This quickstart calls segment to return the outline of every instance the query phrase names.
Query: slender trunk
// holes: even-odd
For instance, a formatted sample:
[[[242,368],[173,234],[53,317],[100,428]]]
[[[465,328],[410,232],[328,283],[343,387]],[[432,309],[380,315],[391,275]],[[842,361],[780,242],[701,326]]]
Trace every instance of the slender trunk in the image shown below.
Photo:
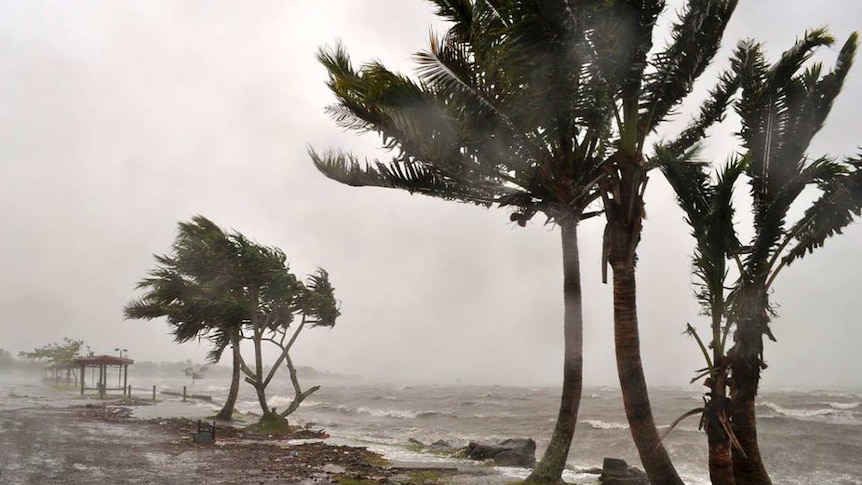
[[[240,350],[239,339],[235,336],[231,336],[232,358],[233,364],[232,371],[232,375],[230,388],[224,406],[216,416],[216,419],[228,421],[232,419],[232,414],[236,404],[239,390],[241,369],[240,358]]]
[[[734,355],[732,371],[731,399],[733,404],[732,419],[733,430],[742,450],[733,450],[733,470],[737,485],[771,485],[771,481],[764,466],[758,445],[755,408],[755,399],[759,383],[760,365],[760,359],[758,355],[746,357],[741,355]]]
[[[607,161],[608,177],[601,182],[603,203],[607,220],[603,252],[603,281],[608,261],[613,271],[614,325],[616,360],[627,420],[644,469],[652,485],[683,485],[679,477],[661,441],[653,418],[641,360],[637,311],[635,268],[637,256],[636,250],[641,237],[644,208],[643,196],[647,181],[645,162],[641,153],[632,154],[620,149]],[[636,105],[632,109],[636,115]]]
[[[712,485],[735,485],[732,463],[731,441],[727,431],[729,424],[729,401],[727,397],[727,361],[722,343],[722,326],[725,304],[723,284],[723,280],[711,290],[714,299],[711,307],[712,353],[713,371],[707,384],[710,390],[705,413],[706,420],[705,429],[708,440],[708,462],[710,477]],[[723,258],[723,254],[713,255],[714,258]]]
[[[711,387],[710,398],[707,404],[706,415],[706,429],[709,451],[708,461],[710,477],[712,485],[735,485],[730,439],[723,425],[728,423],[728,401],[726,395],[726,385],[724,377],[724,371],[719,364],[715,364],[720,370]]]
[[[613,264],[614,323],[616,359],[625,410],[631,433],[642,463],[651,483],[655,485],[683,485],[682,481],[678,475],[660,439],[653,417],[640,355],[639,334],[637,314],[635,270],[633,264]]]
[[[265,417],[272,413],[268,406],[265,391],[265,385],[263,381],[262,345],[261,339],[263,334],[257,336],[257,331],[254,339],[255,359],[255,378],[250,382],[255,389],[262,412],[262,416]]]
[[[582,302],[577,235],[577,220],[561,223],[564,277],[563,289],[564,301],[564,348],[563,383],[559,413],[550,442],[542,458],[528,478],[526,482],[553,483],[559,482],[567,460],[576,425],[582,391],[583,369],[583,329]]]

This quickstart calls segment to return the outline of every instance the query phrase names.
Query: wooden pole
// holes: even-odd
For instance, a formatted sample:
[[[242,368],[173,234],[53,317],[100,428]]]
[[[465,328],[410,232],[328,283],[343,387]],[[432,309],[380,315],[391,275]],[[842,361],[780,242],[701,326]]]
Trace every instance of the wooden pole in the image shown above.
[[[186,386],[183,386],[183,402],[187,401],[186,400]]]
[[[156,399],[156,387],[157,386],[153,385],[152,392],[152,399],[155,403]]]

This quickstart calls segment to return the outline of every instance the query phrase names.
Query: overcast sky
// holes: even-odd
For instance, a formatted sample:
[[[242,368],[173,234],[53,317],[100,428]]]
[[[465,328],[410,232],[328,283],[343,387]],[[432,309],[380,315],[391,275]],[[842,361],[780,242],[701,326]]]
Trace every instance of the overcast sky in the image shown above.
[[[301,365],[408,382],[453,381],[519,384],[558,383],[562,356],[562,276],[559,231],[536,220],[523,229],[509,222],[507,211],[483,209],[389,190],[344,187],[318,174],[306,154],[306,147],[348,149],[362,156],[382,156],[377,138],[340,131],[322,110],[334,100],[325,86],[325,70],[314,60],[317,48],[342,39],[357,63],[377,59],[408,74],[412,70],[410,54],[425,47],[430,29],[442,30],[427,3],[419,0],[207,1],[0,1],[0,292],[0,346],[15,353],[69,337],[82,339],[99,354],[122,347],[138,360],[203,360],[207,343],[174,344],[164,322],[124,321],[121,308],[135,294],[134,285],[153,265],[152,255],[169,250],[178,221],[200,214],[263,243],[282,247],[298,276],[321,266],[329,270],[344,312],[334,330],[311,330],[299,341],[295,360]],[[779,342],[767,345],[764,386],[862,386],[861,324],[862,225],[856,225],[783,273],[772,297],[781,316],[772,326]],[[694,342],[681,334],[686,322],[706,326],[693,299],[690,272],[691,238],[669,190],[656,172],[647,193],[647,221],[640,250],[639,301],[645,367],[649,384],[683,386],[702,364]],[[728,31],[718,66],[739,39],[752,36],[765,43],[773,60],[806,29],[828,24],[839,42],[820,56],[831,65],[841,44],[862,19],[862,1],[785,2],[778,0],[742,0]],[[587,384],[615,384],[610,287],[600,284],[600,219],[582,224],[581,250],[585,303],[585,371]],[[862,102],[862,65],[851,73],[828,122],[811,149],[812,154],[855,154],[859,144],[858,109]],[[732,118],[711,140],[710,154],[719,162],[736,149]],[[713,82],[697,85],[700,94]]]

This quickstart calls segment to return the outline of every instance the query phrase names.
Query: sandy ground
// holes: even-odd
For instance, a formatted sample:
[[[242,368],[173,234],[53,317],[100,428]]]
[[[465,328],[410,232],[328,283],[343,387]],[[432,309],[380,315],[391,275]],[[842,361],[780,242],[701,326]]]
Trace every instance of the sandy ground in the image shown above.
[[[61,484],[65,485],[120,484],[308,484],[320,483],[430,485],[434,484],[497,485],[513,481],[483,466],[460,466],[456,469],[426,470],[434,465],[417,463],[398,463],[397,467],[364,448],[334,446],[319,442],[290,445],[287,441],[252,435],[233,428],[219,428],[216,444],[194,444],[190,437],[197,424],[187,419],[165,419],[143,420],[131,418],[130,406],[135,402],[91,402],[65,407],[30,407],[0,411],[0,484]]]

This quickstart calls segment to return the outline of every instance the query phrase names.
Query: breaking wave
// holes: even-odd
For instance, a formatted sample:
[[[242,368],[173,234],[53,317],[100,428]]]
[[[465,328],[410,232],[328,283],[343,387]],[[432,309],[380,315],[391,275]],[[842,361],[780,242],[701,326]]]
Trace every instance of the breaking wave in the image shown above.
[[[615,422],[607,422],[599,420],[581,420],[580,422],[587,424],[594,429],[605,430],[618,430],[629,429],[628,424]]]

